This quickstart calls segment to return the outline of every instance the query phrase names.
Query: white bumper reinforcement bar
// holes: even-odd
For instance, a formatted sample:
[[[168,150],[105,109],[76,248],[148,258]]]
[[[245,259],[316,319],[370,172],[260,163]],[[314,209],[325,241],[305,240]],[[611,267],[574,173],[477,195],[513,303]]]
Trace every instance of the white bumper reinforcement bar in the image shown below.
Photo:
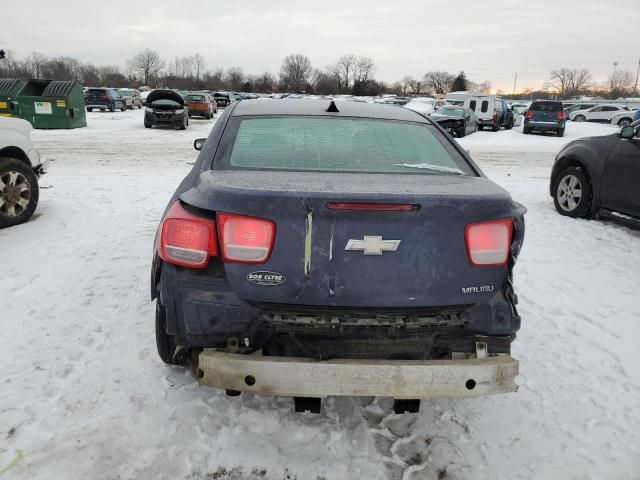
[[[517,391],[515,379],[519,369],[518,361],[507,354],[490,356],[427,361],[338,359],[321,361],[303,358],[263,356],[260,352],[249,355],[227,353],[211,349],[205,349],[199,354],[198,376],[200,384],[228,390],[280,396],[303,397],[352,396],[376,396],[406,399],[462,398]]]

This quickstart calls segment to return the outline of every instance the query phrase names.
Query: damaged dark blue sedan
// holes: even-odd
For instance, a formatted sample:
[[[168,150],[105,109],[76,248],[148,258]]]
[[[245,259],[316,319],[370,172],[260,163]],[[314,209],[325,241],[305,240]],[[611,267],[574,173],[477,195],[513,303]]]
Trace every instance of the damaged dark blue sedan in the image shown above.
[[[434,121],[404,108],[351,102],[259,100],[233,103],[219,119],[208,137],[194,143],[201,152],[194,166],[170,200],[157,232],[151,279],[152,298],[156,300],[156,337],[160,357],[165,363],[189,366],[202,384],[224,389],[230,396],[246,392],[294,397],[296,411],[319,411],[322,397],[333,396],[392,396],[396,412],[417,412],[421,399],[466,397],[515,391],[518,363],[509,352],[521,323],[511,275],[524,238],[524,208],[485,175],[460,146]]]

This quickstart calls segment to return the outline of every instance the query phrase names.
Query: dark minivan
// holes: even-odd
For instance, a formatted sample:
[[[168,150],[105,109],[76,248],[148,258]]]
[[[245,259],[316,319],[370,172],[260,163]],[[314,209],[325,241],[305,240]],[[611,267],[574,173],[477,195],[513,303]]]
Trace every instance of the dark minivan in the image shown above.
[[[112,112],[117,109],[124,111],[127,109],[126,102],[115,90],[107,88],[90,88],[84,93],[86,109],[89,113],[95,108],[102,110],[108,110]]]
[[[534,101],[529,108],[524,117],[524,122],[523,133],[528,134],[535,130],[540,132],[553,131],[560,137],[564,135],[566,119],[566,114],[564,110],[562,102],[558,101]]]

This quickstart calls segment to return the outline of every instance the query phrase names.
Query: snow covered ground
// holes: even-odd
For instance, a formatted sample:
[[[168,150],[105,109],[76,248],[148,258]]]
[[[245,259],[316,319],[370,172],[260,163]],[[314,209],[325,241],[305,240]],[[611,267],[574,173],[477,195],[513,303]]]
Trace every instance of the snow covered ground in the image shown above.
[[[335,398],[325,401],[322,415],[294,414],[290,399],[244,395],[236,399],[197,384],[187,372],[162,365],[156,353],[148,279],[154,233],[167,200],[196,157],[192,141],[207,134],[214,122],[195,119],[187,132],[143,128],[142,111],[88,114],[89,127],[71,131],[34,131],[33,138],[44,157],[55,159],[43,181],[39,208],[30,223],[0,231],[0,339],[4,348],[0,368],[0,478],[5,479],[385,479],[631,479],[640,477],[640,308],[640,232],[611,223],[568,219],[557,214],[548,193],[548,178],[554,155],[562,145],[577,137],[615,132],[610,126],[568,123],[565,138],[537,135],[523,136],[520,131],[480,132],[460,140],[488,174],[528,208],[525,246],[515,272],[523,325],[512,354],[522,362],[519,393],[469,400],[424,402],[419,415],[393,415],[390,400]]]

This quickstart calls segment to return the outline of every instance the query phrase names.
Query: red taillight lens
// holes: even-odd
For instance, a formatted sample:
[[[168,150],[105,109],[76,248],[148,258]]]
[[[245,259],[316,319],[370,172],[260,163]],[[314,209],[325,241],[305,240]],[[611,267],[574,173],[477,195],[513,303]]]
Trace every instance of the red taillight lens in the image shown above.
[[[513,223],[511,219],[502,219],[492,221],[470,224],[465,227],[465,241],[469,260],[475,266],[501,266],[506,265],[509,254],[512,236]]]
[[[224,213],[217,213],[218,234],[220,241],[222,258],[226,262],[251,263],[265,263],[270,257],[275,237],[275,225],[272,221],[264,219]]]
[[[160,238],[158,246],[158,254],[165,261],[177,265],[194,268],[203,268],[207,266],[210,257],[218,255],[215,240],[215,221],[194,215],[186,211],[177,200],[171,207],[163,219],[160,229]]]
[[[529,119],[533,118],[534,113],[532,112],[534,111],[527,111],[525,115],[525,117]]]
[[[566,118],[566,113],[562,111],[558,112],[557,113],[557,119],[560,120],[565,120]]]

